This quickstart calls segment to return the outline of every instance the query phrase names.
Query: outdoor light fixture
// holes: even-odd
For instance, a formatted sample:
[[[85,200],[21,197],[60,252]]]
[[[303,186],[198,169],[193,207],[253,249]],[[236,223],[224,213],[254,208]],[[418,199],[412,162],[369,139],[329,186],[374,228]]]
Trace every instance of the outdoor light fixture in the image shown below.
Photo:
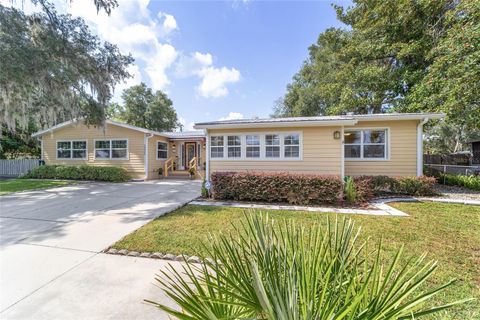
[[[340,139],[340,131],[334,131],[334,139]]]

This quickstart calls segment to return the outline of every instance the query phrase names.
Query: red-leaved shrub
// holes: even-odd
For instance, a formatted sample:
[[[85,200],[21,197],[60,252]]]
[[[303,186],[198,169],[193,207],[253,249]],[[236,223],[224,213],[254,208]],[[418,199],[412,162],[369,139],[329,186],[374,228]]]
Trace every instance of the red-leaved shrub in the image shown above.
[[[287,202],[293,204],[310,204],[337,203],[341,201],[343,196],[343,184],[339,176],[315,175],[309,175],[282,173],[239,172],[214,172],[211,177],[213,196],[216,199],[243,200],[248,201],[283,202]]]

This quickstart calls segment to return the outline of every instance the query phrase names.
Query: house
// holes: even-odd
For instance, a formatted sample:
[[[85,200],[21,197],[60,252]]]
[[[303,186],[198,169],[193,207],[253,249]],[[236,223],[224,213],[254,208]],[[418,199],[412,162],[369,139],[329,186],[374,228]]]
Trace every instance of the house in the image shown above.
[[[159,179],[159,168],[166,175],[186,175],[189,168],[195,169],[198,178],[209,177],[213,171],[261,171],[348,176],[368,175],[419,176],[423,174],[423,126],[428,120],[443,118],[443,114],[426,113],[408,114],[381,114],[232,120],[196,123],[194,127],[200,131],[184,132],[158,132],[118,122],[107,120],[104,127],[87,126],[78,121],[69,121],[39,132],[33,135],[41,140],[41,155],[46,164],[116,166],[124,167],[135,179]]]
[[[158,132],[110,120],[106,120],[104,127],[87,126],[78,121],[68,121],[34,134],[41,142],[41,158],[46,164],[69,165],[119,166],[125,168],[134,179],[152,179],[159,178],[160,167],[166,175],[172,175],[173,170],[177,175],[188,175],[187,170],[189,166],[195,166],[198,178],[203,178],[202,174],[205,163],[205,139],[203,131],[181,132]]]
[[[336,175],[341,176],[377,175],[400,176],[419,176],[423,174],[423,126],[428,120],[444,118],[443,114],[428,113],[379,114],[309,117],[231,120],[196,123],[194,128],[205,130],[207,145],[206,174],[208,178],[212,172],[225,171],[262,171]]]

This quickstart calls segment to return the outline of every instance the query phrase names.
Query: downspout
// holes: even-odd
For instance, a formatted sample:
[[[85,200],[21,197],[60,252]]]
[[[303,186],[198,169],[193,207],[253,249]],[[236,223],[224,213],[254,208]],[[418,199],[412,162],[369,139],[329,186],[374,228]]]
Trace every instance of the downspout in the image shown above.
[[[341,129],[341,139],[340,137],[341,143],[341,179],[343,183],[345,176],[345,158],[344,139],[344,126],[342,126]]]
[[[422,176],[423,174],[423,125],[427,123],[429,120],[428,118],[424,118],[423,120],[418,123],[417,128],[417,176]]]
[[[205,171],[206,177],[206,181],[210,181],[210,141],[209,136],[208,129],[205,129],[206,143],[206,152],[205,156],[206,160],[206,169],[205,167],[206,173]]]
[[[148,143],[150,138],[154,136],[153,135],[152,133],[145,133],[144,137],[145,155],[145,180],[149,179],[148,178],[149,167],[148,169],[149,162],[148,164],[149,152]]]

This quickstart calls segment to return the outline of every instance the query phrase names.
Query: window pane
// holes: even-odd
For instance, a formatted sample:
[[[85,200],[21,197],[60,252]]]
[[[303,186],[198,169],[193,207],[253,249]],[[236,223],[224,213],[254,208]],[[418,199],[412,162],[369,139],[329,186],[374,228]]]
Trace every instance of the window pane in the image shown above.
[[[280,140],[278,135],[266,135],[266,145],[280,145]]]
[[[158,150],[167,150],[167,143],[159,142],[158,143]]]
[[[120,150],[112,150],[112,158],[127,158],[127,150],[123,149],[118,149]]]
[[[227,137],[228,145],[231,146],[237,146],[241,145],[241,141],[239,136],[229,136]]]
[[[211,139],[211,145],[214,146],[223,146],[224,143],[222,142],[224,141],[223,136],[212,136]]]
[[[86,141],[73,141],[73,149],[86,149]]]
[[[163,150],[159,150],[158,153],[158,155],[157,155],[159,159],[166,159],[167,157],[167,151]]]
[[[98,141],[95,141],[95,148],[98,149],[109,149],[110,147],[110,141],[108,140],[102,140]]]
[[[112,148],[127,148],[127,141],[125,140],[112,140]]]
[[[61,159],[66,158],[71,158],[71,150],[64,150],[61,149],[57,150],[57,158]]]
[[[246,157],[249,158],[259,158],[260,156],[260,147],[256,146],[252,147],[251,146],[247,146],[246,149]]]
[[[361,147],[358,145],[345,145],[345,158],[360,158],[360,153]]]
[[[73,150],[73,158],[82,159],[86,158],[86,150]]]
[[[385,143],[385,130],[364,130],[364,143]]]
[[[57,149],[70,149],[71,147],[71,142],[69,141],[60,141],[58,142],[57,143]]]
[[[298,158],[299,156],[299,146],[285,146],[285,157],[290,158]]]
[[[278,146],[267,146],[266,149],[266,157],[276,157],[274,158],[280,157],[280,147]]]
[[[247,135],[246,138],[246,144],[249,145],[260,145],[260,137],[257,135]]]
[[[228,147],[228,157],[231,158],[237,158],[241,157],[241,147]]]
[[[284,137],[284,144],[287,145],[299,145],[299,135],[297,134],[291,134],[293,135],[288,135]]]
[[[110,158],[110,150],[106,149],[96,149],[95,152],[95,157],[98,158]]]
[[[361,131],[346,131],[344,134],[345,143],[347,144],[360,143],[361,143]]]
[[[223,156],[223,147],[211,147],[211,157],[214,158],[222,158]]]
[[[364,158],[385,158],[385,146],[383,145],[365,145],[364,148]]]

